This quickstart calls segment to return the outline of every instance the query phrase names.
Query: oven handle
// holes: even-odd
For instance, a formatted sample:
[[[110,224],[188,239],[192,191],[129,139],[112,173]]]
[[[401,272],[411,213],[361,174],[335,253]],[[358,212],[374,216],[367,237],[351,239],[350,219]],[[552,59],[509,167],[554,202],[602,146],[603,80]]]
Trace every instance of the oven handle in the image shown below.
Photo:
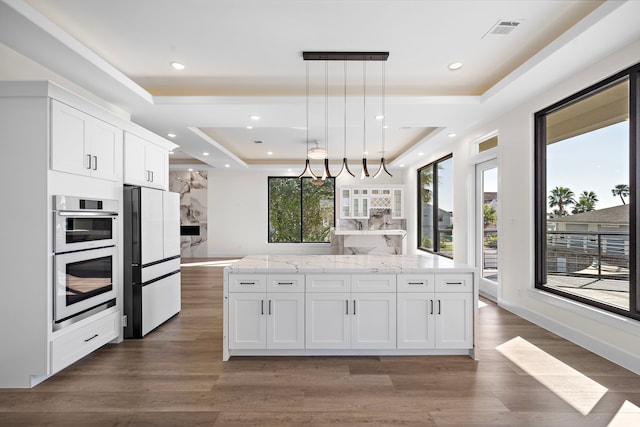
[[[57,211],[58,215],[63,216],[94,216],[111,217],[118,216],[117,212],[94,211]]]

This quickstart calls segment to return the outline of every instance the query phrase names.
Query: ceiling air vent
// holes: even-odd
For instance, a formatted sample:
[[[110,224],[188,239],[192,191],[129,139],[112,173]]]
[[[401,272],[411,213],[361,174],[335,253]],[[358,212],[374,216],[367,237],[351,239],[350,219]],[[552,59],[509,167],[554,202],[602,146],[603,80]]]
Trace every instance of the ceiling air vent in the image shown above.
[[[261,144],[264,142],[260,140],[254,140],[253,142],[256,144]]]
[[[516,28],[517,28],[523,20],[500,20],[481,38],[490,38],[507,36],[509,34]]]

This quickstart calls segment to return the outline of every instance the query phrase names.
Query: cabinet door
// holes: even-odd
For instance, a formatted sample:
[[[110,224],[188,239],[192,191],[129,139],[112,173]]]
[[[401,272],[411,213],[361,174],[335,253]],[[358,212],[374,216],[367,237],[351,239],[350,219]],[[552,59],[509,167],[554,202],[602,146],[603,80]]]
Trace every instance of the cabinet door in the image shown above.
[[[352,215],[351,210],[351,190],[347,188],[340,188],[340,218],[345,219],[351,218]]]
[[[145,149],[146,141],[130,133],[125,133],[124,138],[124,183],[135,185],[147,185],[147,177],[145,161]]]
[[[434,306],[435,302],[433,293],[398,293],[397,298],[397,348],[414,348],[427,349],[434,348],[435,344]]]
[[[59,171],[90,176],[89,153],[85,153],[85,134],[86,120],[89,116],[71,107],[56,101],[52,101],[51,108],[51,169]]]
[[[436,313],[435,317],[436,333],[436,348],[457,349],[463,349],[472,348],[473,344],[473,309],[472,305],[473,299],[471,293],[435,293],[436,305]]]
[[[148,185],[152,187],[166,190],[168,187],[168,154],[166,150],[151,143],[147,143],[146,148],[146,168],[148,172]]]
[[[346,349],[350,348],[350,325],[349,302],[349,293],[306,293],[305,328],[306,348],[313,349]]]
[[[271,293],[267,295],[267,343],[265,347],[275,349],[300,349],[304,348],[304,303],[305,299],[303,293]]]
[[[404,218],[403,205],[403,190],[400,188],[395,188],[392,192],[392,218]]]
[[[383,349],[396,348],[396,293],[354,293],[350,295],[352,300],[351,333],[352,333],[351,348],[366,349]]]
[[[141,245],[142,251],[141,258],[142,264],[158,261],[164,258],[163,223],[163,195],[162,191],[153,189],[141,188]]]
[[[229,293],[229,348],[234,349],[266,349],[266,325],[265,304],[266,294],[260,293]]]
[[[116,181],[122,179],[122,131],[112,125],[97,119],[91,118],[87,120],[86,131],[86,148],[92,160],[91,167],[91,176]]]

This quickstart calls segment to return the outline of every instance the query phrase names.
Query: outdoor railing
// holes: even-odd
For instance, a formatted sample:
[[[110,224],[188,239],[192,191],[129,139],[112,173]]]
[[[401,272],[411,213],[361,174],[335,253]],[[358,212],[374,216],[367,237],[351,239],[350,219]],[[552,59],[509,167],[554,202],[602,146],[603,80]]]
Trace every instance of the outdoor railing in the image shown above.
[[[604,278],[618,280],[629,280],[629,232],[584,232],[562,231],[547,231],[547,273],[571,276],[580,276],[597,277],[599,281]]]

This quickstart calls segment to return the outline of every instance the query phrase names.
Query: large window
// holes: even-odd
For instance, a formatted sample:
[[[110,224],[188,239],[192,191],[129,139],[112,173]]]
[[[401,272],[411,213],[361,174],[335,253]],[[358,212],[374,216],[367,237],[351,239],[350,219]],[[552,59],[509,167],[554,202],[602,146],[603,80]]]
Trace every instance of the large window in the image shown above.
[[[334,207],[334,196],[335,182],[333,178],[322,180],[314,180],[310,178],[284,177],[268,177],[269,205],[268,243],[320,243],[329,242],[329,233],[335,222]]]
[[[449,155],[419,169],[418,176],[418,249],[436,253],[452,258],[453,254],[453,157]]]
[[[640,318],[640,305],[637,292],[637,267],[639,254],[636,237],[638,176],[636,170],[638,163],[638,70],[636,66],[587,89],[536,114],[536,287],[540,289],[634,318]]]

